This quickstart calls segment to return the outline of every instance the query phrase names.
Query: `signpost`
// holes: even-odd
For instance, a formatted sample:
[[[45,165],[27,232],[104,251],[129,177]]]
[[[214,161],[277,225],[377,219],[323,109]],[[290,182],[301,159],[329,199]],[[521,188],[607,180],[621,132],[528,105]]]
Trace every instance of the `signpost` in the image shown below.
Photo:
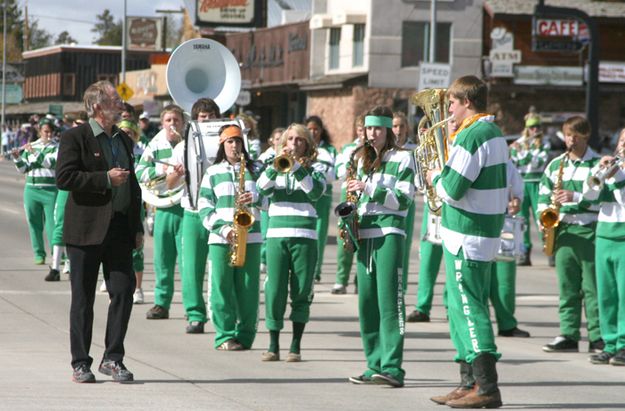
[[[419,81],[418,90],[423,90],[429,88],[447,88],[450,82],[451,68],[449,64],[431,63],[421,62],[420,65]]]
[[[126,102],[127,101],[134,95],[134,92],[130,86],[124,82],[121,82],[116,88],[117,91],[122,100]]]

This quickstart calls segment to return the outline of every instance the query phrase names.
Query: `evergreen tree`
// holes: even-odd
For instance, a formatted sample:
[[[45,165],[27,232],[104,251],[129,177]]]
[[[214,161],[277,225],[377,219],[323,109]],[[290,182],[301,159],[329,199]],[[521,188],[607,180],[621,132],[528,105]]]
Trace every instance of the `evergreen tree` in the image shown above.
[[[109,9],[105,9],[102,14],[96,15],[96,25],[90,30],[98,36],[94,41],[96,45],[114,45],[118,46],[122,44],[122,23],[121,19],[116,22],[113,15],[111,14]]]

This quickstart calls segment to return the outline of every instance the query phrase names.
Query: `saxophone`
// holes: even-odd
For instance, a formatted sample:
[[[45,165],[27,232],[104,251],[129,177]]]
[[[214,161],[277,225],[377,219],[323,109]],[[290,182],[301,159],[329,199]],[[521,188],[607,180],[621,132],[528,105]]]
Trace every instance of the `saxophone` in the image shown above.
[[[339,236],[343,241],[343,249],[348,252],[352,253],[358,250],[358,231],[359,227],[357,210],[359,198],[354,192],[346,192],[346,201],[337,205],[334,211],[335,215],[339,218]],[[366,143],[358,147],[351,153],[346,172],[346,183],[356,178],[357,166],[355,159],[356,154],[368,144]]]
[[[556,193],[561,189],[564,169],[564,164],[569,160],[570,149],[565,153],[559,166],[558,172],[551,196],[551,200],[550,204],[546,209],[542,211],[539,217],[539,221],[543,227],[543,239],[544,243],[543,252],[548,256],[553,256],[555,249],[555,240],[557,228],[559,224],[559,215],[560,203],[556,201]]]
[[[230,246],[229,264],[233,267],[241,267],[245,264],[248,232],[255,220],[254,217],[246,206],[240,203],[240,195],[245,192],[245,179],[246,161],[243,152],[240,153],[240,165],[238,187],[235,199],[235,210],[233,218],[233,227],[234,231],[233,240]]]

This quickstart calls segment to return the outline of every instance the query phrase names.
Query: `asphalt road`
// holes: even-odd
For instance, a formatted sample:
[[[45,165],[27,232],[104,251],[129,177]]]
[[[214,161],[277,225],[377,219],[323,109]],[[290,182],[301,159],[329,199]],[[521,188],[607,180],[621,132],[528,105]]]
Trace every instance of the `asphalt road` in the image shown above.
[[[125,365],[135,374],[136,383],[120,385],[97,373],[98,384],[81,385],[71,382],[68,324],[70,294],[67,276],[57,283],[43,282],[47,267],[33,265],[22,203],[23,179],[8,161],[0,161],[0,391],[0,410],[82,410],[86,409],[171,410],[405,410],[445,409],[429,401],[430,396],[448,392],[458,381],[458,369],[451,361],[454,353],[441,300],[443,275],[439,276],[431,323],[407,324],[404,358],[407,385],[401,389],[372,386],[356,386],[347,382],[348,376],[359,375],[366,367],[359,336],[356,295],[333,296],[329,292],[334,282],[336,246],[332,240],[327,249],[321,284],[316,284],[312,315],[303,338],[301,363],[262,363],[259,357],[269,344],[264,322],[264,305],[260,311],[259,332],[253,349],[245,352],[220,352],[212,348],[213,331],[210,322],[204,335],[186,335],[179,278],[169,320],[149,321],[144,318],[152,300],[154,282],[151,238],[146,243],[145,304],[134,307],[127,337]],[[519,269],[517,279],[517,315],[520,327],[531,332],[532,339],[498,338],[497,343],[503,356],[498,366],[504,407],[510,409],[625,409],[625,367],[591,365],[587,360],[588,354],[547,354],[540,347],[558,334],[556,275],[538,252],[534,252],[534,267]],[[108,297],[99,292],[96,301],[92,354],[97,365],[102,355]],[[407,311],[412,310],[416,299],[418,258],[416,241],[411,252],[410,280],[406,299]],[[291,337],[288,322],[281,341],[284,356]],[[416,221],[420,223],[420,200]],[[580,347],[585,351],[588,343],[584,340]]]

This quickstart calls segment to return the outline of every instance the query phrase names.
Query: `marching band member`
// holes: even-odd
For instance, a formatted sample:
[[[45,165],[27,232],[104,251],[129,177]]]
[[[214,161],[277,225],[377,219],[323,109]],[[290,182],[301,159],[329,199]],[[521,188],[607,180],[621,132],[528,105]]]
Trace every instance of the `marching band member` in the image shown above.
[[[262,240],[260,232],[259,208],[261,200],[256,189],[256,180],[260,167],[252,162],[243,145],[242,132],[237,125],[226,125],[220,131],[220,146],[214,164],[207,169],[202,180],[198,208],[203,225],[209,232],[209,251],[211,288],[210,299],[212,319],[215,330],[214,348],[225,351],[250,349],[255,338],[257,327],[259,302],[260,264],[260,244]],[[236,229],[233,224],[234,215],[242,210],[254,216],[254,223],[249,227],[247,238],[237,238]],[[234,267],[229,264],[233,257],[229,254],[241,248],[239,241],[245,241],[245,261],[241,267]],[[241,157],[245,158],[245,164],[241,163]],[[240,192],[241,186],[246,191]]]
[[[490,280],[490,301],[493,307],[498,328],[498,336],[507,337],[515,337],[526,338],[530,337],[530,333],[524,330],[518,328],[518,322],[515,316],[516,282],[516,261],[505,261],[497,260],[492,266]],[[524,186],[522,178],[512,162],[509,160],[507,164],[507,184],[510,192],[506,215],[513,216],[519,212],[523,200],[524,192]]]
[[[565,121],[562,127],[567,152],[551,161],[548,165],[541,179],[538,202],[538,216],[550,205],[559,208],[559,224],[555,232],[555,260],[559,291],[559,303],[560,335],[551,342],[543,346],[543,350],[549,352],[577,352],[580,334],[582,303],[584,301],[590,352],[599,352],[604,348],[600,333],[595,270],[595,234],[598,209],[598,204],[584,201],[582,195],[583,182],[591,175],[591,170],[599,161],[599,156],[589,147],[590,125],[586,119],[580,116],[573,116]]]
[[[324,175],[326,180],[326,188],[321,198],[316,202],[315,207],[318,216],[316,229],[317,233],[317,243],[318,251],[314,275],[316,282],[320,281],[329,224],[329,216],[332,200],[332,183],[335,178],[334,167],[337,151],[330,143],[330,137],[320,117],[314,115],[309,117],[305,120],[305,124],[310,132],[317,147],[317,161],[323,168]]]
[[[54,227],[54,210],[57,191],[55,180],[55,172],[57,157],[58,143],[52,140],[54,129],[53,121],[44,117],[39,121],[39,139],[33,142],[29,142],[20,148],[14,148],[11,152],[12,159],[18,171],[26,175],[26,183],[24,193],[24,204],[31,242],[35,257],[35,264],[40,265],[45,264],[46,248],[43,237],[44,227],[48,241],[52,242]],[[51,270],[45,278],[46,281],[59,281],[60,277],[58,271]]]
[[[506,166],[508,159],[508,148],[499,128],[493,122],[494,117],[486,113],[487,85],[475,76],[464,76],[455,80],[446,91],[450,102],[449,111],[455,118],[458,126],[448,160],[442,171],[434,170],[428,172],[428,180],[434,184],[438,196],[443,200],[441,225],[446,272],[446,286],[448,294],[448,310],[451,338],[457,352],[454,360],[460,364],[461,385],[447,395],[431,397],[432,401],[456,408],[496,408],[502,405],[497,379],[496,362],[500,356],[497,350],[488,308],[488,295],[491,267],[498,251],[508,197],[506,178]]]
[[[408,211],[406,218],[406,232],[403,265],[402,263],[403,270],[402,277],[404,294],[407,290],[410,255],[414,230],[415,206],[415,202],[413,201]],[[408,140],[408,121],[405,114],[402,112],[394,112],[393,117],[392,130],[396,137],[397,146],[412,153],[413,153],[417,145]]]
[[[414,195],[414,161],[410,153],[399,149],[392,130],[392,112],[388,107],[378,106],[369,111],[365,117],[367,146],[357,154],[359,179],[349,181],[346,191],[362,193],[358,203],[359,227],[359,244],[357,257],[358,299],[361,336],[368,368],[360,375],[348,379],[355,384],[381,384],[397,387],[403,387],[405,372],[402,367],[404,336],[404,294],[402,290],[402,267],[405,239],[405,220]]]
[[[249,154],[253,160],[257,159],[261,153],[261,144],[258,132],[257,122],[250,111],[245,113],[241,113],[236,116],[243,121],[244,125],[247,130],[247,134],[248,144],[250,150]]]
[[[622,168],[625,164],[625,128],[620,133],[616,151],[618,157],[606,156],[601,159],[599,169],[593,169],[593,176],[600,172],[604,173],[603,181],[593,187],[589,185],[587,180],[584,185],[584,199],[591,201],[600,200],[600,208],[596,236],[596,248],[595,257],[597,273],[597,282],[599,317],[601,335],[605,345],[602,352],[590,356],[589,361],[594,364],[609,364],[621,366],[625,365],[625,172]]]
[[[137,165],[149,142],[145,136],[140,133],[140,129],[131,116],[118,122],[118,128],[126,133],[130,137],[134,144],[133,149],[133,154],[135,161]],[[134,304],[144,304],[144,296],[142,288],[142,282],[144,267],[144,247],[142,246],[132,250],[133,268],[135,273],[136,283],[133,299]],[[127,103],[123,103],[127,110],[122,113],[122,119],[125,113],[130,114],[131,106]],[[141,221],[145,220],[145,209],[141,206]]]
[[[526,224],[526,228],[524,234],[524,246],[525,252],[519,261],[519,266],[531,266],[531,260],[530,258],[532,246],[530,232],[530,227],[533,221],[537,221],[538,190],[541,177],[547,164],[550,145],[547,139],[543,138],[543,134],[541,130],[541,119],[539,115],[535,113],[528,113],[525,118],[525,127],[521,137],[511,144],[510,151],[510,158],[521,174],[524,181],[524,198],[521,208],[521,215],[525,218]]]
[[[154,265],[155,275],[154,306],[147,311],[146,319],[169,319],[169,310],[174,291],[174,275],[176,263],[178,259],[178,266],[182,268],[181,259],[182,255],[181,244],[181,230],[183,210],[180,204],[175,204],[167,208],[157,207],[155,217],[153,238],[154,242]],[[168,165],[175,147],[180,141],[184,123],[183,111],[179,106],[171,104],[165,107],[160,115],[162,129],[150,142],[144,152],[139,163],[136,167],[137,179],[145,184],[157,177],[166,175],[174,172],[173,168]]]
[[[269,198],[269,223],[267,233],[267,276],[265,282],[266,325],[270,335],[269,350],[262,355],[262,361],[276,361],[280,360],[279,349],[279,335],[283,325],[283,320],[289,293],[291,300],[291,310],[290,319],[293,324],[293,337],[286,362],[301,362],[300,346],[304,328],[309,319],[310,307],[313,297],[314,266],[317,256],[317,238],[316,225],[317,215],[314,205],[325,189],[326,183],[322,168],[314,163],[316,155],[315,144],[308,129],[300,124],[293,124],[282,134],[280,154],[275,161],[264,170],[257,183],[258,190],[261,195]],[[278,164],[285,158],[289,158],[290,166]]]
[[[346,201],[346,182],[344,181],[346,177],[348,164],[352,154],[358,145],[363,143],[364,133],[364,116],[361,115],[356,118],[354,124],[354,131],[355,137],[352,142],[343,146],[340,153],[336,156],[335,171],[337,179],[343,180],[341,187],[341,193],[340,202]],[[335,283],[331,291],[332,294],[346,294],[346,288],[349,282],[349,278],[352,266],[353,258],[354,253],[345,249],[343,239],[337,236],[337,271]],[[357,292],[357,283],[355,292]]]
[[[283,127],[277,127],[272,132],[268,140],[269,146],[259,157],[258,161],[265,167],[272,163],[280,146],[280,140],[282,135],[285,130]],[[267,208],[263,207],[260,212],[261,216],[261,232],[263,240],[261,247],[261,273],[266,273],[266,234],[268,226],[268,222],[269,218]]]
[[[181,229],[182,245],[182,264],[180,268],[181,274],[182,300],[188,323],[184,331],[189,334],[199,334],[204,333],[204,328],[207,321],[207,313],[203,290],[206,273],[206,267],[209,251],[209,232],[202,227],[202,219],[198,211],[191,206],[187,186],[183,183],[183,193],[180,204],[184,210]],[[185,159],[185,141],[181,141],[174,149],[171,161],[173,172],[167,176],[167,184],[170,189],[182,183],[185,173],[184,163]],[[191,111],[191,120],[203,121],[221,118],[219,106],[210,98],[200,98],[193,105]]]

